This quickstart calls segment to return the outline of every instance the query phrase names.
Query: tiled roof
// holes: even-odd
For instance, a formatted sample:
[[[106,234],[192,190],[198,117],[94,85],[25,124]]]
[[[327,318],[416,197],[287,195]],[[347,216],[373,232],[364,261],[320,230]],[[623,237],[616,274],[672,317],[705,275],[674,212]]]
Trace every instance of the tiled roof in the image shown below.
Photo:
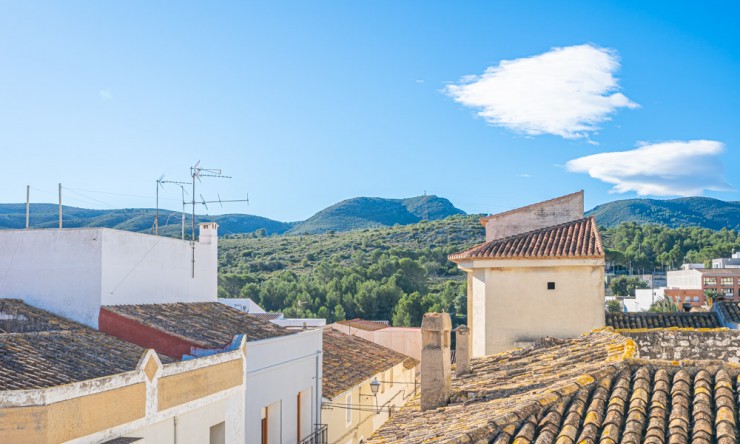
[[[0,390],[23,390],[44,388],[97,378],[134,370],[146,349],[142,348],[28,305],[18,300],[0,299],[0,327],[3,331],[0,335]],[[162,363],[172,362],[168,357],[161,356]]]
[[[715,312],[676,312],[668,313],[636,312],[634,313],[606,313],[606,325],[618,329],[629,329],[662,328],[678,327],[685,328],[720,328],[722,326]]]
[[[322,382],[323,396],[330,399],[334,397],[377,374],[403,362],[406,368],[412,368],[418,365],[418,360],[353,335],[348,335],[330,328],[323,328],[323,377]]]
[[[634,354],[634,343],[625,337],[608,330],[601,330],[572,340],[544,339],[532,348],[498,354],[471,360],[472,374],[452,379],[452,395],[448,406],[434,410],[420,411],[418,396],[413,399],[374,434],[369,443],[398,443],[417,444],[430,442],[439,443],[469,443],[488,442],[505,432],[515,435],[525,419],[535,416],[544,418],[543,426],[553,419],[544,412],[570,405],[570,401],[584,388],[592,390],[597,381],[613,377],[626,367],[623,360]],[[550,425],[549,429],[561,430],[560,420]],[[554,439],[539,442],[555,443]]]
[[[229,344],[236,334],[246,334],[248,341],[264,339],[296,333],[278,326],[268,321],[246,313],[218,302],[199,302],[197,303],[180,303],[104,306],[106,310],[170,334],[174,334],[200,344],[204,347],[211,348],[219,348]]]
[[[533,347],[472,360],[472,374],[458,378],[453,376],[450,404],[434,410],[420,411],[418,397],[405,406],[372,436],[368,444],[403,442],[407,444],[538,443],[712,443],[729,444],[738,442],[738,415],[740,411],[740,366],[722,361],[688,361],[674,362],[633,358],[635,347],[633,342],[608,328],[571,340],[544,339]]]
[[[374,331],[390,327],[387,324],[356,318],[355,319],[349,320],[337,321],[338,325],[339,324],[345,325],[350,327],[368,331]]]
[[[277,319],[283,316],[283,313],[277,312],[268,312],[264,313],[248,313],[252,316],[256,317],[260,319],[269,321]]]
[[[738,302],[730,301],[718,301],[713,303],[713,307],[718,310],[719,310],[725,320],[729,322],[740,323],[740,306]]]
[[[517,259],[540,258],[604,258],[604,251],[596,223],[592,216],[563,224],[523,233],[487,242],[462,252],[450,255],[449,259],[453,261],[472,259]]]

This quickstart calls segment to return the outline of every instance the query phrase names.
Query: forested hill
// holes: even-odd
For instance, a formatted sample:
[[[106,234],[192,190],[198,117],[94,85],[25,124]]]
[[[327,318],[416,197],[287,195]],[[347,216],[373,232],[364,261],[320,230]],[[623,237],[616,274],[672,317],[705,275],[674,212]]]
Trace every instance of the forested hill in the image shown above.
[[[63,206],[63,226],[67,228],[88,227],[100,227],[147,233],[153,232],[155,209],[147,208],[116,209],[110,210],[96,210]],[[291,228],[292,224],[246,214],[226,214],[216,216],[198,215],[196,220],[200,222],[213,221],[218,222],[220,234],[250,233],[264,228],[266,234],[282,234]],[[53,204],[31,204],[30,222],[31,228],[53,228],[58,226],[58,206]],[[0,204],[0,229],[16,229],[25,227],[25,204]],[[181,213],[160,209],[159,219],[161,235],[179,236],[181,232]],[[186,232],[189,232],[191,217],[186,214]]]
[[[426,220],[438,220],[452,215],[465,214],[462,210],[455,208],[449,200],[432,195],[400,199],[390,199],[362,197],[346,200],[320,211],[306,221],[289,223],[247,214],[197,215],[196,222],[214,221],[219,224],[219,231],[221,235],[261,232],[261,235],[284,234],[301,234],[348,231],[358,229],[411,224]],[[139,232],[153,232],[155,209],[143,208],[93,210],[68,206],[63,206],[63,227],[104,227]],[[31,204],[31,228],[52,228],[58,226],[58,206],[54,204]],[[0,204],[0,228],[16,229],[25,227],[25,204]],[[181,213],[160,209],[160,234],[178,236],[181,230]],[[190,226],[190,216],[186,215],[186,227]]]
[[[386,226],[413,224],[425,220],[429,221],[442,219],[452,215],[465,214],[462,210],[457,209],[449,200],[432,195],[402,199],[391,199],[367,197],[362,197],[345,200],[320,211],[306,221],[299,223],[288,232],[292,234],[312,234],[333,231],[345,231]]]
[[[703,197],[690,197],[666,200],[644,199],[634,199],[620,200],[600,205],[586,213],[590,216],[594,216],[600,226],[613,227],[625,222],[634,222],[642,224],[657,224],[674,228],[682,226],[695,226],[717,230],[724,228],[731,229],[740,229],[740,202],[725,201]]]

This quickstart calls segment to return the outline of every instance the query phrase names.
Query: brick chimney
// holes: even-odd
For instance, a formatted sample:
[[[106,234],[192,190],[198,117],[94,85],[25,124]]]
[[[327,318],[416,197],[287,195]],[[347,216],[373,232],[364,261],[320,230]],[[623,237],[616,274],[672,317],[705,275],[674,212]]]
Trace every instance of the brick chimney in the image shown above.
[[[422,334],[421,377],[421,411],[428,410],[444,406],[449,402],[451,387],[451,358],[450,349],[451,321],[448,313],[428,313],[424,315],[421,328]]]
[[[461,325],[455,329],[456,335],[456,375],[459,376],[470,373],[470,353],[471,349],[470,338],[470,329],[465,325]]]

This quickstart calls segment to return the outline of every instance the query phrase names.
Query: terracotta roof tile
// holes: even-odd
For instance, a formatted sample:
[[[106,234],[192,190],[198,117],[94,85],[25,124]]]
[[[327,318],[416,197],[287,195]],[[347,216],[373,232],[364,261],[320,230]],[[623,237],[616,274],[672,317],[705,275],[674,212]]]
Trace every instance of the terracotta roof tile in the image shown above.
[[[606,325],[615,329],[648,329],[678,327],[683,328],[721,328],[722,326],[716,313],[712,312],[674,312],[670,313],[632,312],[630,313],[606,313]]]
[[[322,384],[323,396],[331,399],[367,379],[400,363],[407,369],[415,367],[419,362],[415,359],[356,336],[342,333],[331,328],[323,328],[323,375]]]
[[[730,301],[718,301],[713,303],[713,307],[719,311],[724,319],[729,322],[740,323],[740,305],[738,302]]]
[[[107,310],[159,330],[185,338],[208,348],[220,348],[230,343],[236,334],[246,334],[248,341],[264,339],[292,334],[296,332],[278,326],[266,320],[254,316],[218,302],[199,302],[194,303],[145,304],[137,305],[116,305],[103,307]]]
[[[388,326],[390,325],[382,323],[368,320],[364,320],[359,318],[354,319],[350,320],[337,321],[338,325],[339,324],[345,325],[350,327],[368,331],[374,331],[390,327]]]
[[[450,255],[449,260],[456,261],[471,259],[517,259],[540,258],[604,258],[604,251],[596,223],[592,216],[570,222],[491,241],[477,246],[462,252]]]
[[[0,390],[21,390],[45,388],[107,376],[134,370],[145,351],[145,349],[28,305],[19,300],[0,299],[0,386]],[[168,357],[159,356],[163,363],[173,362]]]
[[[418,398],[414,399],[375,433],[368,443],[471,443],[486,442],[502,444],[543,443],[737,443],[740,396],[740,366],[720,361],[684,361],[680,363],[632,358],[635,344],[618,334],[603,329],[573,340],[546,339],[534,347],[473,360],[473,374],[459,378],[453,377],[453,389],[450,404],[435,410],[420,411]]]

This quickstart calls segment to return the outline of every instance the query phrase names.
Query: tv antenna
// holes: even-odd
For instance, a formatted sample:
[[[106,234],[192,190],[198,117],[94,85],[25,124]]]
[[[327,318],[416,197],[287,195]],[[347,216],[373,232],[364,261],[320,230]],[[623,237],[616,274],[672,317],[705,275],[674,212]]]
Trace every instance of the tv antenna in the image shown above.
[[[224,175],[221,169],[209,169],[200,166],[200,159],[194,166],[190,167],[192,189],[191,202],[192,207],[191,226],[192,273],[193,279],[195,275],[195,209],[196,205],[201,204],[208,210],[207,203],[219,203],[222,207],[224,202],[249,202],[248,198],[244,200],[222,200],[219,195],[218,201],[206,201],[202,194],[199,194],[200,200],[198,203],[196,200],[196,179],[200,183],[203,177],[227,179],[231,179],[233,177]]]
[[[163,190],[164,188],[163,184],[175,184],[181,186],[184,195],[184,185],[189,185],[189,182],[164,180],[166,174],[162,174],[156,182],[156,199],[155,222],[155,235],[159,236],[158,235],[159,221],[159,194],[160,186]],[[184,214],[184,204],[183,202],[182,220],[182,224],[183,240],[184,238],[184,222],[185,218]],[[183,200],[184,203],[184,196]]]

